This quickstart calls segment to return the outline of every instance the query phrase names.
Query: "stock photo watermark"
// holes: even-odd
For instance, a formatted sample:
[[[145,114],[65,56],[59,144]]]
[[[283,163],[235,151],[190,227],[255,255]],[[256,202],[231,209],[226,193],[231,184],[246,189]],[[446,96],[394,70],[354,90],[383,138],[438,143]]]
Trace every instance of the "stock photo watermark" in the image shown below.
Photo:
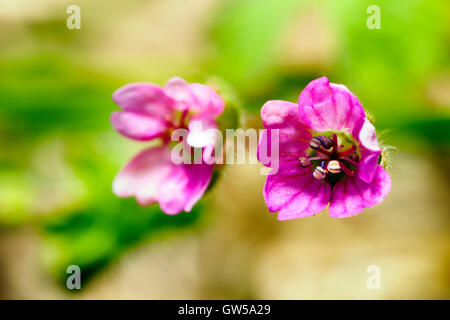
[[[372,30],[375,29],[381,29],[381,11],[379,6],[377,5],[371,5],[367,7],[366,12],[366,13],[370,15],[367,19],[366,24],[368,29]]]
[[[381,288],[381,268],[377,265],[369,265],[366,270],[366,274],[367,273],[371,275],[367,278],[366,285],[367,289],[372,290],[380,290]]]
[[[66,287],[70,290],[81,290],[81,270],[79,266],[75,265],[71,265],[67,267],[66,272],[69,276],[67,278],[66,283]]]
[[[66,25],[69,30],[77,30],[81,29],[81,10],[79,6],[77,5],[69,5],[66,10],[66,13],[69,14],[69,15],[66,21]]]
[[[219,129],[206,127],[201,121],[192,121],[189,130],[184,128],[177,129],[172,132],[171,141],[176,143],[171,152],[171,159],[174,164],[199,164],[203,163],[210,164],[257,164],[257,159],[249,156],[247,161],[246,147],[248,146],[249,150],[257,150],[259,141],[259,159],[265,162],[271,162],[271,168],[260,168],[260,174],[265,175],[277,173],[279,161],[279,129],[256,129],[250,128],[246,130],[242,129],[225,129],[225,137]]]

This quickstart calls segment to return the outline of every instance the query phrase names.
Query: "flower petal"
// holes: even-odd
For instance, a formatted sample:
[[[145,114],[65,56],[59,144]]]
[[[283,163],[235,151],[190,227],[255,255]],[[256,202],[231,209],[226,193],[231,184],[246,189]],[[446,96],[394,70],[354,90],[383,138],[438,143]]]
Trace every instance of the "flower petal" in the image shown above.
[[[164,122],[157,118],[151,117],[145,114],[129,111],[119,111],[111,113],[111,121],[114,128],[120,133],[129,138],[137,140],[149,140],[158,136],[162,134],[166,130],[166,126]]]
[[[199,148],[204,147],[215,144],[218,135],[217,130],[217,123],[213,118],[208,115],[201,114],[191,118],[191,119],[188,125],[189,131],[187,138],[187,143],[192,147]]]
[[[367,183],[371,182],[377,170],[378,160],[381,153],[381,149],[378,142],[374,125],[367,119],[362,120],[353,130],[353,135],[359,143],[361,158],[359,162],[358,171],[358,177]]]
[[[193,205],[202,197],[208,186],[211,179],[213,166],[205,164],[182,164],[176,166],[164,180],[160,187],[158,194],[158,199],[161,209],[167,214],[176,214],[184,210],[188,212],[192,209]]]
[[[308,188],[304,190],[292,199],[288,205],[281,209],[278,215],[278,220],[287,220],[294,219],[316,215],[325,209],[328,204],[331,194],[331,189],[329,184],[323,181],[316,180],[312,176],[309,180],[310,184]]]
[[[346,179],[340,181],[334,186],[331,199],[329,211],[330,216],[334,218],[340,218],[353,216],[361,212],[366,208],[371,207],[383,201],[386,196],[389,192],[391,188],[391,180],[384,168],[379,165],[378,166],[372,182],[369,184],[354,176],[353,177],[347,176]]]
[[[166,178],[174,166],[170,160],[170,152],[169,148],[163,147],[157,147],[144,150],[136,156],[118,173],[113,182],[113,193],[120,197],[128,197],[135,196],[139,204],[144,205],[149,205],[157,201],[157,191],[161,182]]]
[[[361,158],[358,164],[358,177],[362,180],[367,183],[371,183],[376,173],[378,164],[378,160],[381,153],[381,151],[376,152],[365,149],[360,147]]]
[[[298,183],[299,179],[307,175],[312,175],[311,171],[307,168],[301,168],[298,164],[298,162],[293,162],[289,164],[285,163],[278,171],[276,174],[268,175],[264,186],[263,193],[266,203],[270,212],[274,212],[278,211],[289,202],[292,197],[300,191],[301,184]]]
[[[364,119],[359,125],[357,125],[353,131],[353,134],[355,137],[365,149],[376,152],[382,151],[381,150],[377,139],[375,127],[373,125],[368,119]]]
[[[169,96],[167,96],[162,88],[153,84],[147,83],[131,83],[120,88],[113,93],[113,100],[126,111],[137,111],[161,119],[166,119],[171,116],[174,102]]]
[[[193,164],[189,165],[185,165],[187,173],[189,177],[189,181],[187,185],[188,194],[186,202],[184,208],[185,211],[189,212],[192,208],[201,198],[204,194],[207,188],[210,183],[212,176],[213,169],[213,165],[203,164]]]
[[[260,137],[258,148],[258,158],[264,165],[269,166],[271,165],[269,161],[265,159],[264,155],[268,155],[272,152],[271,148],[272,144],[273,129],[278,129],[279,146],[279,152],[280,162],[287,162],[298,159],[298,157],[304,155],[304,151],[308,148],[312,136],[308,128],[301,119],[298,112],[298,105],[290,102],[279,100],[273,100],[265,103],[261,110],[261,116],[263,124],[267,131],[263,131]]]
[[[157,147],[144,150],[135,157],[118,173],[113,182],[113,192],[120,197],[128,197],[135,196],[138,203],[144,206],[159,202],[162,210],[167,214],[176,214],[182,211],[190,211],[195,204],[202,197],[208,186],[211,179],[213,166],[205,164],[186,164],[176,165],[171,162],[170,155],[170,149],[166,147]]]
[[[353,129],[365,116],[364,110],[358,99],[343,85],[329,83],[328,78],[322,77],[309,83],[302,92],[299,97],[299,107],[300,115],[304,122],[314,130],[320,132],[331,131],[344,131],[351,133]]]
[[[192,83],[190,87],[195,97],[198,104],[199,111],[204,112],[210,115],[215,115],[215,116],[219,115],[223,112],[225,104],[221,97],[216,93],[213,89],[206,85],[196,83]]]
[[[168,96],[172,97],[176,102],[175,108],[179,110],[190,110],[195,112],[204,113],[217,116],[223,112],[224,108],[224,102],[220,96],[213,90],[209,86],[197,83],[189,84],[183,79],[179,77],[174,77],[167,82],[164,89]]]
[[[314,215],[322,211],[327,205],[330,199],[331,191],[328,183],[314,179],[310,168],[301,168],[296,161],[289,164],[285,164],[280,168],[276,174],[268,176],[264,188],[264,197],[270,212],[274,212],[280,210],[278,217],[279,220],[286,220],[299,218]]]
[[[167,82],[164,88],[165,93],[173,99],[175,100],[175,108],[179,110],[187,110],[194,106],[198,106],[198,103],[194,93],[192,90],[190,85],[183,79],[179,77],[173,77]]]

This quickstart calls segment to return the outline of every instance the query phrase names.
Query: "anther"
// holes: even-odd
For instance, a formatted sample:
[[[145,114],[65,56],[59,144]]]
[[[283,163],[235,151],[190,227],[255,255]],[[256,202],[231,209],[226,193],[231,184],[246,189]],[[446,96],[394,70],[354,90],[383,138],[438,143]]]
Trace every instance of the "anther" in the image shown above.
[[[311,141],[310,142],[310,147],[313,149],[317,149],[322,145],[322,141],[321,141],[320,137],[313,137]]]
[[[327,171],[334,174],[337,174],[341,172],[341,167],[339,162],[335,160],[332,160],[328,162],[327,167]]]
[[[314,137],[313,137],[310,143],[310,147],[315,150],[322,146],[326,149],[330,149],[333,145],[333,140],[330,139],[322,135]]]
[[[319,166],[317,166],[313,172],[313,177],[318,180],[323,180],[326,176],[326,170],[323,168]]]
[[[311,161],[305,157],[301,157],[297,160],[299,160],[301,166],[304,168],[308,167],[311,163]]]
[[[322,144],[325,149],[330,149],[334,144],[333,140],[328,138],[324,136],[320,136],[322,141]]]

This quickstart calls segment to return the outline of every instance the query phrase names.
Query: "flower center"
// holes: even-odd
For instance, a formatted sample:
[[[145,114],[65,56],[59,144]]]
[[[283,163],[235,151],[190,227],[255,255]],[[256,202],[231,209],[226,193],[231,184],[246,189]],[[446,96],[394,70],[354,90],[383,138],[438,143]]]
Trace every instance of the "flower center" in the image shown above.
[[[166,129],[164,133],[163,133],[161,137],[164,144],[169,144],[171,141],[172,132],[177,129],[187,129],[188,127],[188,123],[190,115],[189,114],[188,110],[184,110],[181,112],[176,112],[172,119],[172,117],[168,117],[165,121],[165,125]]]
[[[356,145],[352,144],[351,148],[345,149],[345,145],[339,145],[337,135],[333,134],[331,138],[321,135],[313,137],[310,142],[310,147],[312,150],[309,157],[300,157],[299,160],[300,165],[304,168],[309,167],[314,167],[313,174],[312,172],[314,178],[320,180],[327,179],[333,184],[346,175],[353,176],[357,168],[359,159]]]

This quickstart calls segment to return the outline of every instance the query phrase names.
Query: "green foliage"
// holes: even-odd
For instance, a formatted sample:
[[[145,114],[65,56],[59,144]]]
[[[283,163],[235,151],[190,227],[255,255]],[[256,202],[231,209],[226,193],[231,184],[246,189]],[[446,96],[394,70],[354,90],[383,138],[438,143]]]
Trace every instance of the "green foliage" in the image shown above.
[[[297,7],[299,1],[289,0],[234,0],[225,3],[218,11],[211,33],[212,40],[215,45],[215,54],[213,58],[211,69],[217,75],[225,79],[243,91],[253,89],[255,79],[259,80],[258,86],[264,86],[262,82],[268,79],[269,75],[273,73],[274,63],[280,30],[285,26],[292,9]]]
[[[51,217],[43,220],[42,229],[43,238],[47,241],[44,250],[44,261],[54,277],[64,285],[66,276],[65,269],[70,265],[78,265],[83,271],[83,281],[87,281],[99,271],[127,251],[146,240],[159,238],[170,235],[179,230],[191,227],[199,221],[201,210],[201,205],[197,205],[190,213],[183,212],[175,216],[169,216],[163,213],[157,205],[146,208],[139,207],[133,199],[118,199],[111,194],[91,206],[64,216]]]
[[[375,3],[380,7],[381,29],[371,30],[365,26],[369,14],[364,14],[368,6],[374,3],[370,1],[327,1],[327,11],[339,31],[340,57],[336,64],[339,80],[357,93],[364,105],[376,115],[378,124],[391,125],[400,120],[411,118],[415,121],[421,117],[433,115],[433,104],[425,94],[427,86],[439,74],[449,70],[448,52],[448,39],[449,35],[448,22],[450,7],[448,1],[427,1],[414,0],[410,1],[379,1]]]
[[[109,114],[113,106],[111,99],[112,92],[118,85],[118,81],[88,68],[84,64],[65,58],[57,52],[49,52],[14,58],[2,58],[0,85],[0,130],[12,133],[30,136],[30,130],[33,138],[37,134],[58,130],[69,131],[69,130],[104,129],[109,126]]]
[[[109,119],[110,113],[118,108],[111,100],[112,91],[129,81],[146,81],[126,74],[117,77],[113,67],[107,72],[95,67],[91,57],[96,56],[96,41],[104,35],[100,24],[75,32],[68,32],[61,18],[50,18],[24,25],[24,32],[13,30],[0,45],[5,50],[0,57],[0,226],[14,226],[26,223],[34,223],[45,241],[44,256],[46,265],[58,281],[63,282],[67,265],[78,264],[88,279],[131,248],[151,239],[155,240],[195,227],[207,211],[207,203],[199,203],[192,212],[171,216],[164,215],[157,206],[140,208],[133,199],[119,199],[111,193],[111,184],[115,174],[139,150],[149,146],[128,141],[112,130]],[[207,82],[218,89],[226,101],[227,108],[219,120],[221,130],[242,126],[242,113],[257,115],[264,102],[270,99],[282,99],[295,102],[304,86],[315,78],[325,75],[333,82],[346,84],[358,97],[368,111],[375,116],[377,129],[390,129],[384,142],[412,151],[421,150],[424,145],[441,154],[450,150],[450,115],[446,106],[439,105],[428,92],[429,84],[441,75],[449,73],[449,22],[450,2],[443,0],[430,1],[410,0],[392,1],[384,0],[376,1],[381,10],[381,30],[368,30],[366,9],[373,1],[333,0],[233,0],[224,2],[211,17],[212,24],[206,32],[213,53],[204,60],[202,71],[193,66],[194,73],[211,75]],[[287,68],[280,53],[283,49],[282,38],[290,24],[310,8],[317,10],[337,46],[330,62],[307,68]],[[103,1],[105,7],[114,8],[113,17],[119,17],[123,11],[139,7],[141,1],[133,1],[133,5]],[[126,67],[134,70],[130,74],[146,75],[138,61],[127,61]],[[169,79],[168,75],[152,69],[147,72],[154,79]],[[301,43],[298,55],[308,50],[309,42]],[[160,56],[161,63],[170,64],[166,57]],[[213,182],[217,181],[220,172],[214,171]],[[101,15],[102,21],[109,20],[107,15]],[[305,30],[314,35],[315,29]]]

